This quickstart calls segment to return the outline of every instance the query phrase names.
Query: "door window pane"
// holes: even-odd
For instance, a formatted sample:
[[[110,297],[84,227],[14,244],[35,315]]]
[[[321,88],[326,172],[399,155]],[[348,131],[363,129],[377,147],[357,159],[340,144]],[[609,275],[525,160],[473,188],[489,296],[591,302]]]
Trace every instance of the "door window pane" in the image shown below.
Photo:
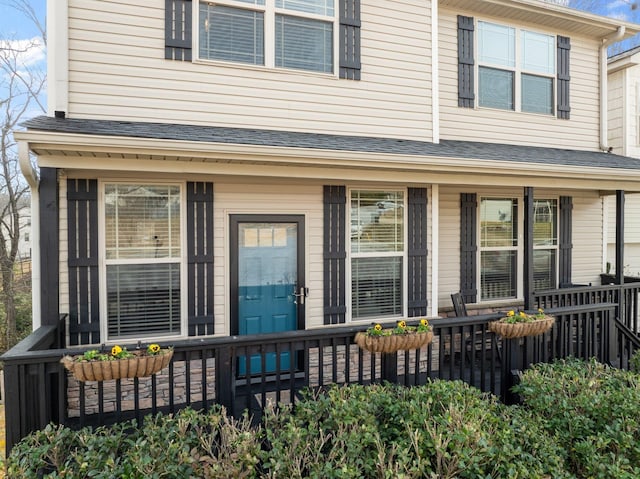
[[[498,66],[515,67],[515,29],[510,27],[484,22],[478,22],[478,38],[479,60],[480,62]]]
[[[333,73],[333,24],[328,22],[284,15],[276,15],[275,37],[275,66],[280,67],[328,73]]]
[[[522,74],[521,77],[522,101],[521,109],[525,112],[553,114],[553,79],[551,78]]]
[[[402,257],[385,257],[383,258],[358,258],[352,260],[352,319],[363,319],[375,317],[398,316],[403,312]]]
[[[534,200],[534,246],[548,246],[557,245],[557,200]]]
[[[107,265],[107,298],[108,338],[113,339],[146,336],[155,336],[179,334],[181,325],[180,298],[180,264],[174,263],[167,264]]]
[[[516,297],[517,289],[517,271],[516,264],[517,252],[513,250],[503,251],[481,251],[481,300],[490,300],[510,298]]]
[[[314,14],[329,16],[334,16],[334,0],[276,0],[276,8],[280,8],[297,11]]]
[[[514,95],[513,91],[514,85],[514,72],[484,67],[479,67],[479,102],[480,106],[485,107],[512,110],[514,109]]]
[[[528,31],[521,31],[521,44],[522,66],[523,70],[547,74],[555,74],[555,37],[551,35],[547,35]]]
[[[203,58],[236,62],[259,65],[264,65],[264,13],[255,11],[211,4],[200,2],[200,57]]]
[[[534,250],[533,254],[534,270],[534,290],[539,291],[556,288],[556,249],[551,250]]]

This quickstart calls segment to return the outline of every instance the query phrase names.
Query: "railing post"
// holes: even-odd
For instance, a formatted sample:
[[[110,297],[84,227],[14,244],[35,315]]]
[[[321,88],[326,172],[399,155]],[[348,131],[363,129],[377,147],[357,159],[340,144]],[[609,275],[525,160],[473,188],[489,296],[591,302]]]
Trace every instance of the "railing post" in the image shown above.
[[[398,380],[397,367],[397,353],[382,353],[381,357],[382,379],[391,383],[396,384]]]
[[[602,311],[603,319],[603,329],[606,329],[606,341],[605,345],[606,349],[603,360],[608,364],[615,367],[620,367],[622,364],[622,359],[620,356],[621,351],[618,350],[618,346],[619,342],[617,337],[618,329],[615,324],[615,308],[609,308],[609,309]]]
[[[215,353],[215,372],[216,394],[216,401],[227,409],[228,413],[235,416],[235,411],[234,407],[235,401],[235,381],[234,360],[232,352],[234,348],[230,346],[224,346],[217,349]]]
[[[501,381],[501,393],[502,399],[505,404],[512,404],[517,402],[517,397],[511,391],[511,387],[515,385],[519,373],[523,368],[520,341],[519,337],[514,339],[503,339],[503,363],[501,372],[502,376]]]
[[[11,413],[6,415],[6,434],[5,457],[8,457],[13,446],[24,436],[21,422],[21,418],[25,415],[22,409],[24,406],[24,400],[20,397],[19,376],[19,367],[15,364],[5,362],[4,367],[4,386],[5,394],[4,401],[5,411],[10,411]]]

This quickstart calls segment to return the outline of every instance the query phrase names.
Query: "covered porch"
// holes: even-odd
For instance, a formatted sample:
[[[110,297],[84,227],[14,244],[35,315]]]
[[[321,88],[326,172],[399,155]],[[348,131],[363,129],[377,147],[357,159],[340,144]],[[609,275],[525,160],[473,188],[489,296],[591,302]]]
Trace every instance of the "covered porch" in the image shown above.
[[[245,409],[258,420],[267,402],[293,404],[303,388],[319,389],[334,384],[368,384],[385,381],[411,386],[424,384],[433,379],[460,380],[500,397],[506,402],[514,401],[509,389],[523,369],[533,363],[567,357],[592,358],[619,368],[629,368],[629,359],[640,347],[640,325],[638,305],[640,284],[564,288],[530,295],[533,308],[541,307],[557,318],[554,327],[540,336],[506,340],[487,330],[487,323],[500,317],[500,313],[467,317],[443,318],[432,321],[434,341],[421,349],[388,354],[365,352],[354,344],[354,334],[365,326],[337,327],[263,335],[192,339],[173,342],[174,356],[168,368],[149,378],[122,379],[99,382],[77,382],[59,362],[64,354],[77,354],[80,350],[63,348],[64,324],[42,326],[4,356],[7,421],[7,452],[25,435],[52,422],[75,427],[103,425],[130,419],[141,421],[145,414],[174,412],[184,407],[205,408],[214,403],[223,404],[233,415],[241,415]],[[246,357],[252,357],[243,372],[238,366]],[[296,360],[281,361],[284,354]],[[275,365],[265,366],[276,355]],[[140,345],[128,344],[131,351]]]

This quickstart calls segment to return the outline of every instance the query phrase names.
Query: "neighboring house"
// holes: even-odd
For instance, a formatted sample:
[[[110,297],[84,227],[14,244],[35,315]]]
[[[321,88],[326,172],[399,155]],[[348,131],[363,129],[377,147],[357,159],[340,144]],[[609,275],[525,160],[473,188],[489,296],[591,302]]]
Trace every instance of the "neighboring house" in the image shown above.
[[[35,324],[55,324],[60,314],[68,314],[68,345],[258,333],[439,315],[451,307],[450,294],[461,290],[469,308],[488,309],[527,304],[532,292],[580,283],[598,283],[603,263],[603,195],[640,190],[640,162],[607,152],[606,45],[639,32],[638,26],[536,0],[360,0],[129,0],[57,0],[48,4],[49,116],[31,119],[17,134],[23,161],[30,150],[37,158],[37,176],[24,160],[24,172],[39,196],[38,227]]]
[[[610,57],[608,62],[609,130],[609,142],[615,153],[640,159],[640,47],[635,48]],[[624,275],[640,276],[640,195],[636,194],[626,195],[625,201],[624,234],[625,245],[624,256]],[[614,258],[616,226],[615,213],[615,198],[607,197],[605,207],[605,236],[607,240],[607,248],[605,260],[605,272],[608,262],[610,270],[615,271]]]

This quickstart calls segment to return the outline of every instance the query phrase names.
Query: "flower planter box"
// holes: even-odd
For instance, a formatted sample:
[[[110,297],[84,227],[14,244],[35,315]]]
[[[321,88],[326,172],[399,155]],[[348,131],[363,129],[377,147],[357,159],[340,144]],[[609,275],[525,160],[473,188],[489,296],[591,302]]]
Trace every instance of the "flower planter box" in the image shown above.
[[[549,330],[553,325],[555,321],[555,318],[551,316],[545,316],[544,318],[526,322],[509,323],[501,320],[489,322],[488,329],[506,339],[520,338],[522,337],[539,335]]]
[[[83,361],[77,360],[82,356],[66,356],[62,358],[61,362],[72,374],[79,381],[100,381],[129,378],[144,377],[150,376],[167,367],[173,355],[173,349],[167,349],[154,356],[138,353],[134,358],[109,360]]]
[[[361,348],[370,352],[392,353],[401,350],[407,350],[418,349],[430,343],[433,338],[433,331],[426,332],[412,332],[404,334],[398,334],[374,336],[368,334],[364,332],[358,332],[355,337],[355,342]]]

